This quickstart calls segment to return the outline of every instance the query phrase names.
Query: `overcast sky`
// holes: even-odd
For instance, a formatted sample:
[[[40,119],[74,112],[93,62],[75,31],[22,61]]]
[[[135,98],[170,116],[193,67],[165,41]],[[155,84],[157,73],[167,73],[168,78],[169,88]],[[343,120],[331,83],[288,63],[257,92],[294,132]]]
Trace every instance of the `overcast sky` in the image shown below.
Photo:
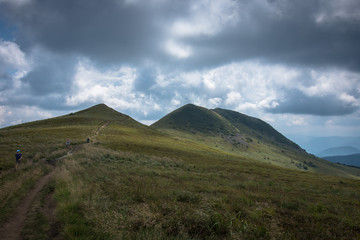
[[[56,116],[83,109],[99,103],[103,103],[146,124],[152,123],[178,107],[190,103],[209,108],[225,108],[241,112],[265,120],[282,133],[323,136],[335,135],[340,136],[360,135],[360,0],[60,0],[0,0],[0,127]]]

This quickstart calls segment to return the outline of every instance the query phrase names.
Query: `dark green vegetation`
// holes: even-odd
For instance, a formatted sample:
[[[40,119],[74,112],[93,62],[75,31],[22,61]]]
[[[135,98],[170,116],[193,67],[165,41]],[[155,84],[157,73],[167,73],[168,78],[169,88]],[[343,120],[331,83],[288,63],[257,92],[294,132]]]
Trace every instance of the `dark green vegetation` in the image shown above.
[[[296,144],[285,137],[268,124],[261,120],[233,111],[222,109],[218,109],[210,110],[190,104],[176,110],[152,125],[155,128],[176,137],[209,146],[226,154],[241,156],[247,159],[257,160],[262,162],[287,168],[319,173],[348,177],[354,177],[360,179],[358,170],[352,169],[344,166],[340,166],[308,154]]]
[[[59,237],[63,239],[360,239],[360,181],[356,179],[360,170],[332,164],[308,155],[265,123],[257,119],[219,109],[212,111],[192,105],[185,107],[186,115],[179,108],[177,118],[170,115],[153,125],[161,131],[145,126],[103,105],[98,105],[92,108],[62,117],[20,125],[0,130],[0,163],[2,167],[0,181],[0,195],[5,199],[2,189],[7,189],[18,201],[5,200],[15,206],[34,181],[50,170],[42,164],[47,160],[66,154],[65,142],[69,137],[72,141],[73,153],[57,163],[53,180],[40,194],[33,204],[23,231],[23,236],[28,239],[45,239],[51,235],[51,220],[42,210],[50,193],[56,201],[55,220],[58,224]],[[19,172],[12,171],[14,150],[21,148],[27,163]],[[0,206],[0,225],[11,215],[11,208],[6,204]],[[33,179],[27,187],[22,184],[14,189],[20,178],[29,179]],[[41,231],[34,233],[29,226],[39,224]],[[325,172],[333,175],[312,174],[312,171]],[[92,144],[86,144],[85,139],[92,136]]]

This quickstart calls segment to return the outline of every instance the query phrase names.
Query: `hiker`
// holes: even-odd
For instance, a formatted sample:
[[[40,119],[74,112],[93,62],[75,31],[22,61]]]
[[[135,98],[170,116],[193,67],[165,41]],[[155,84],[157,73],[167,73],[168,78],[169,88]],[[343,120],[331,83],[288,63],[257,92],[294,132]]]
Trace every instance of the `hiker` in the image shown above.
[[[66,148],[68,148],[69,150],[70,146],[70,140],[69,138],[66,142]]]
[[[90,143],[90,139],[88,137],[87,139],[87,143]]]
[[[17,152],[15,156],[16,157],[16,161],[15,170],[17,171],[19,163],[20,164],[21,163],[22,155],[20,152],[20,150],[17,150]]]

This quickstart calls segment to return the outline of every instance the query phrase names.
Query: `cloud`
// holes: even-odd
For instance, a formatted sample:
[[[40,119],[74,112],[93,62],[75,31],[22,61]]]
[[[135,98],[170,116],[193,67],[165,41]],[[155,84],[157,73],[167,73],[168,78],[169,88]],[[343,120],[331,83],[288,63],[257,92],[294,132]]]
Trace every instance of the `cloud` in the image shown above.
[[[274,113],[281,113],[304,114],[317,115],[322,116],[326,116],[347,115],[353,113],[359,109],[359,99],[354,102],[355,98],[350,97],[351,101],[335,95],[331,95],[317,96],[310,97],[301,92],[297,90],[293,90],[288,92],[287,93],[286,100],[279,102],[277,106],[268,109],[269,112]]]
[[[179,44],[171,40],[170,40],[166,42],[165,47],[166,51],[170,54],[176,57],[181,59],[190,57],[192,54],[192,50],[190,46],[187,46]]]
[[[2,13],[16,25],[18,30],[17,34],[22,44],[30,47],[33,45],[40,45],[54,52],[63,54],[70,53],[68,54],[76,53],[90,58],[94,61],[104,62],[141,61],[138,56],[144,56],[144,54],[156,55],[158,37],[162,30],[156,26],[158,19],[154,19],[158,10],[150,3],[142,2],[138,4],[126,4],[122,1],[105,0],[100,2],[96,0],[80,0],[76,1],[66,0],[62,1],[50,0],[32,0],[30,4],[21,5],[16,8],[6,7],[10,4],[4,4],[5,7]]]
[[[54,115],[37,107],[31,106],[11,107],[5,106],[1,106],[0,104],[0,126],[3,126],[19,124],[30,121],[32,121],[40,119],[53,117]],[[56,113],[59,114],[59,112]]]
[[[189,9],[188,14],[186,18],[182,17],[175,19],[173,23],[170,26],[170,30],[171,35],[181,38],[184,37],[211,36],[215,35],[220,32],[221,32],[224,26],[230,25],[234,25],[238,22],[240,17],[238,13],[239,7],[235,1],[228,0],[218,1],[206,0],[201,1],[197,1],[189,2]]]
[[[5,67],[9,67],[13,69],[23,68],[27,68],[28,66],[28,62],[27,62],[25,54],[24,54],[16,43],[9,41],[4,41],[0,39],[0,65],[3,71],[4,66]]]
[[[0,0],[0,23],[7,26],[0,31],[8,31],[2,36],[11,36],[11,41],[0,40],[0,105],[4,108],[30,109],[46,111],[52,114],[66,110],[77,110],[99,102],[103,102],[140,120],[151,120],[160,118],[169,111],[190,102],[211,108],[222,107],[269,119],[275,123],[284,115],[291,115],[294,119],[288,118],[288,122],[310,126],[312,121],[303,115],[319,118],[326,116],[357,116],[360,106],[360,49],[358,44],[360,29],[360,3],[355,0],[222,0],[175,1],[165,0],[14,0]]]
[[[321,9],[318,12],[316,16],[316,22],[319,24],[325,25],[327,24],[331,24],[335,22],[346,22],[351,24],[353,22],[359,22],[360,20],[360,13],[359,15],[360,9],[359,2],[356,0],[330,0],[325,2],[327,3],[323,4]]]
[[[219,106],[253,114],[264,111],[279,114],[285,113],[318,115],[322,116],[345,115],[356,112],[360,106],[360,95],[358,90],[360,86],[359,75],[353,72],[342,70],[323,70],[303,69],[250,61],[241,63],[234,63],[203,71],[185,72],[176,76],[160,73],[157,84],[152,89],[157,90],[159,100],[174,95],[174,101],[193,102],[210,108]],[[161,94],[161,90],[167,88],[166,96]],[[170,94],[176,90],[176,94]]]
[[[94,0],[61,1],[51,0],[32,0],[15,8],[9,7],[10,1],[3,1],[2,13],[16,25],[18,38],[24,46],[30,47],[36,44],[58,53],[75,53],[99,63],[132,63],[137,64],[149,59],[170,66],[180,61],[182,67],[191,68],[228,64],[230,62],[256,58],[279,63],[327,66],[335,64],[348,68],[357,69],[359,65],[358,28],[354,27],[360,20],[358,16],[360,5],[356,0],[338,0],[324,1],[302,0],[290,1],[284,0],[226,1],[207,0],[174,2],[165,0],[159,1],[124,1],[106,0],[101,2]],[[186,58],[186,62],[181,61]]]
[[[145,94],[134,89],[137,76],[137,70],[130,67],[115,68],[104,72],[99,71],[90,64],[92,63],[86,60],[81,60],[78,63],[73,83],[71,87],[71,90],[66,97],[66,104],[72,106],[77,106],[86,103],[87,105],[92,104],[96,104],[100,102],[105,102],[110,106],[123,111],[142,113],[145,117],[152,111],[159,111],[160,109],[153,96]]]

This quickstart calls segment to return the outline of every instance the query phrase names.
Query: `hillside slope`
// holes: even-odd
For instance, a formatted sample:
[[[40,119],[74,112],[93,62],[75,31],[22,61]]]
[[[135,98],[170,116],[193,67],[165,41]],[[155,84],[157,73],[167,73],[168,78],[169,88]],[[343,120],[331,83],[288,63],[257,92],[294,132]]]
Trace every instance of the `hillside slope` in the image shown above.
[[[167,115],[156,122],[152,125],[154,128],[161,129],[174,129],[176,130],[194,133],[198,132],[207,133],[225,133],[229,134],[238,132],[236,128],[223,118],[215,112],[214,112],[202,107],[196,106],[192,104],[188,104],[180,108]]]
[[[360,172],[349,173],[345,167],[331,174],[344,176],[348,178],[310,173],[310,168],[306,172],[275,166],[275,162],[293,160],[295,168],[307,166],[311,163],[299,162],[304,153],[288,146],[282,148],[268,140],[262,140],[238,131],[228,120],[216,113],[207,115],[216,132],[199,126],[190,130],[161,132],[152,127],[145,126],[128,117],[103,105],[98,106],[56,118],[24,124],[0,130],[0,227],[6,224],[16,206],[23,206],[22,200],[52,168],[54,176],[35,198],[27,212],[24,229],[16,229],[24,239],[54,239],[53,230],[64,239],[179,239],[322,239],[360,239],[360,204],[358,200],[360,195],[360,181],[355,179]],[[13,171],[13,153],[19,146],[23,153],[23,164],[18,172]],[[232,140],[245,138],[244,142],[235,149]],[[55,167],[45,163],[52,159],[59,159]],[[65,141],[70,137],[72,144],[70,149],[65,148]],[[96,141],[87,144],[85,139],[94,135]],[[265,156],[271,160],[255,161],[258,156]],[[323,168],[321,161],[313,162],[319,169]],[[217,147],[211,142],[216,140]]]
[[[251,160],[255,160],[287,168],[313,172],[338,175],[339,176],[353,176],[359,174],[356,170],[332,163],[308,154],[296,144],[285,137],[271,126],[263,121],[237,112],[223,109],[217,109],[211,110],[191,104],[188,104],[170,113],[152,125],[152,127],[181,139],[186,139],[195,143],[208,146],[214,149],[221,151],[225,154],[240,156]]]

